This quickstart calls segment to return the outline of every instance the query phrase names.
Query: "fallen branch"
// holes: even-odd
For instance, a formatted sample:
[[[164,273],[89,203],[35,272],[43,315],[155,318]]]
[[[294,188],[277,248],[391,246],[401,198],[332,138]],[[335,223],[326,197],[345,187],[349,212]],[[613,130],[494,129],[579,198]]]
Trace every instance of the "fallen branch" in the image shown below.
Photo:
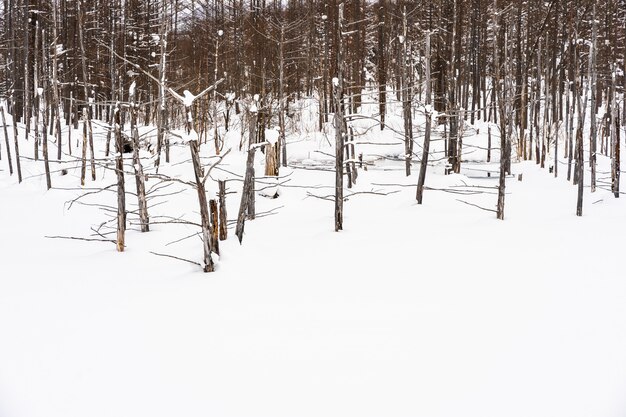
[[[86,238],[81,237],[65,236],[44,236],[45,238],[54,239],[60,239],[75,240],[88,241],[107,242],[116,243],[116,240],[110,239],[106,239]]]
[[[148,252],[152,254],[158,256],[170,258],[182,261],[196,265],[200,267],[202,267],[202,265],[200,263],[190,260],[183,258],[178,257],[173,255],[159,253],[151,251],[150,252]]]
[[[456,201],[478,208],[485,211],[497,213],[497,211],[493,209],[484,208],[484,207],[472,203],[466,202],[467,201],[457,199]]]

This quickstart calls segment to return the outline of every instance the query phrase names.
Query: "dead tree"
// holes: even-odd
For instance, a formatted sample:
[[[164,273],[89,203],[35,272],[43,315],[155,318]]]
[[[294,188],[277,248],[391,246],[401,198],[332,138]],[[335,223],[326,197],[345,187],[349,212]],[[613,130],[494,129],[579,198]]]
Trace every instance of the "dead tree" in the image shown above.
[[[596,117],[597,109],[596,91],[597,75],[596,61],[597,55],[597,33],[596,10],[596,6],[594,2],[592,16],[592,30],[591,49],[589,59],[589,73],[588,77],[589,81],[589,88],[591,91],[591,98],[590,111],[591,115],[590,122],[590,137],[589,162],[591,170],[591,192],[595,192],[596,188],[596,159],[597,137]]]
[[[200,209],[203,244],[204,254],[203,258],[204,266],[203,268],[204,272],[214,272],[214,265],[211,253],[212,249],[211,246],[212,234],[205,187],[204,187],[202,166],[199,155],[199,144],[196,133],[191,129],[189,143],[193,165],[196,185]],[[188,117],[191,117],[191,111],[188,107]]]
[[[83,118],[83,130],[82,141],[81,164],[81,186],[85,186],[86,168],[87,148],[88,134],[87,129],[88,131],[88,126],[86,120],[88,118],[87,109],[84,107],[82,112]]]
[[[81,54],[81,62],[83,81],[82,79],[85,105],[88,110],[86,114],[86,120],[83,122],[87,124],[88,129],[87,129],[91,159],[91,168],[92,180],[95,181],[96,177],[96,173],[94,151],[93,135],[91,123],[91,112],[89,100],[88,83],[88,78],[84,37],[84,18],[82,8],[81,6],[82,0],[76,0],[78,17],[78,31]]]
[[[402,13],[403,21],[403,31],[399,39],[401,46],[399,50],[400,57],[399,61],[401,73],[401,88],[403,112],[405,143],[405,170],[406,176],[410,176],[413,150],[412,108],[412,99],[411,95],[412,91],[407,75],[407,69],[412,67],[408,59],[408,50],[406,6]]]
[[[58,67],[57,59],[60,52],[58,49],[57,40],[57,7],[53,6],[52,9],[52,14],[53,18],[52,21],[53,41],[52,45],[53,49],[52,54],[52,79],[51,81],[52,85],[53,105],[55,118],[54,122],[55,134],[57,143],[57,159],[61,161],[62,151],[62,141],[60,117],[60,110],[61,108],[59,96]],[[70,147],[70,155],[71,153],[71,145]]]
[[[116,243],[117,251],[123,252],[125,247],[126,212],[125,205],[125,183],[124,172],[123,153],[124,143],[121,132],[119,106],[118,108],[117,104],[113,112],[113,125],[116,153],[115,160],[117,183],[117,238]],[[85,153],[86,148],[83,144],[83,153]]]
[[[338,18],[337,27],[338,49],[336,54],[337,64],[337,76],[333,80],[333,94],[335,109],[334,119],[335,137],[336,144],[335,148],[336,152],[335,157],[335,231],[343,230],[343,177],[344,155],[344,148],[345,126],[343,110],[343,76],[344,72],[343,49],[342,31],[343,27],[343,2],[338,7]],[[384,89],[384,86],[379,87]],[[384,105],[381,105],[384,110]],[[384,119],[381,113],[381,118]]]
[[[228,235],[227,222],[227,211],[225,199],[226,199],[226,184],[224,180],[218,181],[219,191],[218,195],[219,205],[219,240],[226,240]]]
[[[134,81],[132,82],[129,92],[129,97],[131,116],[131,132],[133,148],[133,166],[135,175],[137,196],[138,200],[138,207],[141,229],[142,232],[149,232],[149,219],[147,205],[145,185],[145,178],[139,152],[140,145],[139,140],[139,135],[137,122],[136,85]]]
[[[3,126],[5,139],[7,158],[9,170],[10,175],[13,175],[13,168],[10,148],[7,128],[5,116],[4,106],[0,106],[0,112],[2,119]],[[12,122],[15,123],[15,121]],[[0,157],[1,159],[1,154]]]
[[[495,72],[494,87],[494,96],[498,101],[500,129],[500,167],[497,206],[497,218],[503,221],[504,217],[505,191],[506,181],[506,173],[507,165],[506,156],[507,140],[506,121],[504,105],[504,95],[500,84],[501,78],[499,54],[499,34],[501,25],[500,18],[500,9],[498,11],[497,0],[495,0],[494,5],[495,20],[494,29],[494,68]]]
[[[13,135],[14,141],[15,155],[16,169],[18,177],[18,182],[21,183],[22,181],[22,177],[20,157],[19,146],[19,139],[18,134],[17,123],[15,122],[16,118],[15,110],[16,108],[15,98],[13,96],[13,107],[14,111],[13,118]],[[7,147],[8,149],[8,144]]]
[[[431,63],[430,32],[426,32],[425,37],[425,82],[426,86],[425,97],[425,112],[426,122],[422,156],[416,194],[417,203],[422,204],[425,179],[427,168],[429,153],[431,130],[431,118],[432,114],[431,103]]]
[[[582,216],[583,210],[584,173],[584,162],[583,139],[583,132],[589,89],[585,89],[584,101],[580,93],[576,96],[578,112],[578,120],[576,132],[576,160],[574,181],[578,185],[576,216]],[[575,74],[576,80],[575,82],[582,87],[582,77],[576,65]],[[576,49],[580,46],[577,44]]]
[[[192,108],[194,102],[218,86],[225,79],[220,79],[197,95],[194,96],[190,91],[184,90],[183,97],[170,88],[167,88],[171,95],[184,106],[185,110],[187,139],[189,144],[194,171],[196,189],[198,197],[201,219],[201,224],[203,244],[203,250],[204,272],[214,272],[214,265],[211,253],[211,238],[212,234],[211,225],[206,194],[204,173],[199,154],[200,145],[198,140],[198,136],[194,129],[194,124]]]
[[[167,9],[168,1],[164,0],[163,2],[162,9],[161,24],[159,34],[160,59],[159,64],[159,83],[157,128],[157,144],[155,165],[157,172],[159,168],[162,148],[164,142],[166,119],[166,69],[167,47],[168,25]],[[166,152],[166,162],[169,162],[169,152]]]
[[[215,199],[211,199],[209,202],[209,206],[211,225],[211,247],[214,252],[219,255],[220,254],[219,247],[219,238],[218,234],[219,228],[218,212],[218,208],[217,203]]]
[[[47,112],[42,108],[42,127],[41,131],[42,137],[42,149],[44,161],[44,165],[47,188],[48,189],[52,188],[51,180],[49,162],[48,142],[48,138],[46,120],[46,116]],[[46,63],[46,59],[45,48],[42,48],[42,58],[44,73],[45,74]],[[46,31],[42,29],[42,42],[45,46],[47,40],[46,37]],[[40,108],[42,103],[40,97]]]
[[[235,233],[238,238],[240,243],[242,242],[246,218],[252,219],[255,217],[254,184],[254,158],[257,145],[254,142],[256,135],[256,128],[257,124],[256,119],[256,104],[254,104],[250,110],[249,123],[249,134],[248,151],[245,174],[240,205],[237,220]]]
[[[34,17],[35,21],[35,35],[33,72],[34,108],[34,125],[35,139],[33,144],[34,146],[34,158],[36,162],[39,157],[39,128],[38,130],[39,121],[40,105],[41,107],[40,98],[43,90],[39,86],[39,54],[38,50],[39,38],[39,18],[35,13]]]
[[[617,66],[614,62],[612,66],[611,88],[610,119],[611,125],[610,129],[611,141],[611,168],[612,166],[611,172],[612,176],[611,189],[615,197],[619,199],[620,179],[620,151],[619,128],[619,122],[618,107],[616,93],[616,80]]]
[[[281,25],[280,33],[279,52],[279,127],[279,137],[278,146],[281,150],[282,166],[287,167],[287,160],[285,122],[285,99],[284,95],[285,81],[285,55],[284,51],[285,41],[285,29],[284,25]],[[276,170],[276,175],[278,175],[278,170]]]

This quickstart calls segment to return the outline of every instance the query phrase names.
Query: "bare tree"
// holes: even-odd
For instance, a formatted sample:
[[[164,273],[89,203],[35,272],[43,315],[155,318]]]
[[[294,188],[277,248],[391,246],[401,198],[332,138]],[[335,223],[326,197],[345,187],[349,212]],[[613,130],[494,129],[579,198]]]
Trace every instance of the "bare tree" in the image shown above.
[[[431,100],[432,91],[431,90],[431,37],[430,32],[426,32],[425,37],[425,83],[426,87],[424,103],[425,103],[425,115],[426,119],[425,132],[419,176],[418,180],[416,197],[418,204],[422,204],[424,187],[429,155],[431,130],[431,119],[432,115]]]

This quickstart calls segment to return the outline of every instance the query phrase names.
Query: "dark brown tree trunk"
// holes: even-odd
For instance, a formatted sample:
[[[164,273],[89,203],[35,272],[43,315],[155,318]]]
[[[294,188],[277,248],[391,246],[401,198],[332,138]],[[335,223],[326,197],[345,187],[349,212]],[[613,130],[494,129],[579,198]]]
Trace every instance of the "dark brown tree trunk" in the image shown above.
[[[7,128],[5,116],[4,106],[0,106],[0,112],[2,119],[3,126],[5,139],[6,151],[7,155],[7,159],[9,170],[10,175],[13,175],[13,168],[10,148]],[[15,123],[15,121],[12,122]],[[1,159],[1,154],[0,157]]]
[[[226,195],[226,184],[224,180],[218,181],[219,189],[218,200],[219,198],[219,240],[226,240],[228,235],[227,220]]]
[[[343,229],[343,184],[344,150],[344,139],[345,133],[344,129],[343,100],[343,81],[344,71],[342,34],[343,20],[343,3],[339,5],[337,28],[338,34],[337,69],[337,77],[333,79],[333,93],[335,109],[334,117],[335,139],[335,211],[335,231],[339,231]],[[384,119],[381,112],[381,120],[385,120]],[[384,110],[384,104],[381,108]],[[383,0],[379,4],[384,3]]]
[[[124,174],[123,151],[124,145],[121,132],[119,107],[116,105],[112,115],[115,143],[115,147],[116,151],[115,160],[117,183],[117,232],[116,247],[118,252],[123,252],[125,247],[126,214],[125,203],[125,181]],[[86,158],[86,153],[85,138],[83,138],[83,158]],[[83,161],[83,179],[84,177],[84,163]]]
[[[211,246],[212,232],[207,200],[203,179],[202,167],[199,154],[199,144],[197,140],[190,140],[189,143],[194,171],[196,187],[198,198],[201,218],[201,222],[203,246],[204,253],[203,251],[204,272],[214,272],[214,265],[211,253],[212,249]]]
[[[246,173],[244,180],[241,201],[238,214],[235,234],[238,238],[240,243],[242,242],[244,232],[245,222],[249,208],[250,198],[254,188],[254,157],[256,148],[252,145],[248,152],[246,167]]]
[[[138,201],[138,208],[140,220],[140,227],[142,232],[149,232],[149,220],[147,203],[145,185],[145,179],[142,165],[139,153],[140,147],[137,115],[138,107],[133,86],[129,95],[131,118],[131,131],[133,147],[133,166],[135,175],[136,189]]]
[[[425,83],[426,87],[424,103],[425,101],[425,115],[426,119],[425,132],[418,182],[416,195],[417,203],[422,205],[424,187],[429,155],[430,140],[431,132],[431,94],[431,53],[430,32],[425,33]]]

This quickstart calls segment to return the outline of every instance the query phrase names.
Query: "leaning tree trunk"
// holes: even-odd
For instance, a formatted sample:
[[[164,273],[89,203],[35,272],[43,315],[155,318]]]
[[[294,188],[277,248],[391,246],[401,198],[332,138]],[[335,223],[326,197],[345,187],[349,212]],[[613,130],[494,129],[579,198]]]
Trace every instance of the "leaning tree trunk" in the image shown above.
[[[13,175],[13,168],[10,148],[7,128],[4,107],[0,105],[0,114],[2,118],[3,127],[4,131],[5,141],[7,157],[9,170],[10,175]],[[14,119],[12,123],[15,123]],[[0,157],[1,159],[1,154]]]
[[[211,246],[212,232],[205,187],[204,185],[202,167],[199,155],[199,144],[197,139],[191,139],[189,143],[193,165],[197,192],[200,209],[203,246],[204,253],[203,251],[204,272],[214,272],[214,265],[211,253],[212,249]]]
[[[417,187],[416,199],[418,204],[422,204],[425,179],[427,168],[429,153],[431,130],[431,83],[430,58],[431,54],[430,41],[430,32],[426,32],[425,60],[425,82],[426,86],[425,97],[425,114],[426,118],[425,133],[422,157]]]
[[[13,117],[14,122],[12,123],[13,127],[13,134],[15,151],[15,155],[16,169],[18,176],[18,182],[21,183],[22,181],[22,177],[20,157],[19,146],[19,139],[17,126],[15,115]],[[15,110],[16,106],[15,99],[13,97],[13,107]]]
[[[251,114],[249,134],[249,147],[247,161],[241,200],[237,220],[235,233],[240,243],[242,242],[245,225],[246,216],[254,217],[254,157],[256,148],[253,144],[253,141],[256,134],[256,117],[255,112]]]

